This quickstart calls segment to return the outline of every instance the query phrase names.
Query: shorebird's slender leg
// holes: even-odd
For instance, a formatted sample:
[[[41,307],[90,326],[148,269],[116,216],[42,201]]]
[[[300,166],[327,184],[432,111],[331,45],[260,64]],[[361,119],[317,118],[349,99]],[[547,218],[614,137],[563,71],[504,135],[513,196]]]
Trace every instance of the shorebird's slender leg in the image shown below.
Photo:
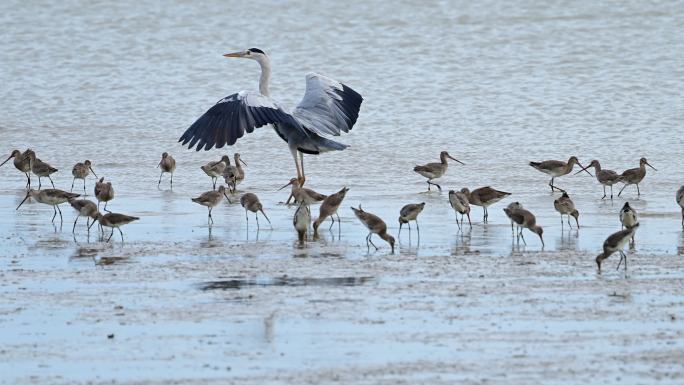
[[[458,212],[455,211],[455,218],[457,226],[460,231],[461,228],[461,224],[459,222],[458,216]]]
[[[520,234],[519,232],[520,237],[523,241],[523,242],[526,246],[526,242],[524,238],[523,232],[523,228],[521,226],[520,228]]]
[[[620,255],[620,259],[618,264],[616,270],[619,270],[619,268],[622,262],[625,257],[624,253],[620,250],[619,251]]]
[[[341,221],[338,213],[336,213],[338,226],[338,234],[341,234]]]
[[[93,220],[89,225],[88,228],[88,232],[89,232],[91,227],[97,222],[97,220]]]
[[[60,218],[60,222],[63,223],[63,219],[62,215],[61,210],[59,207],[59,205],[55,205],[55,208],[56,206],[58,213],[59,211]]]
[[[52,218],[52,222],[54,222],[54,220],[57,214],[56,206],[53,206],[53,209],[54,213]]]
[[[600,199],[605,199],[607,195],[606,196],[606,192],[605,185],[603,185],[603,189],[604,193],[603,197]]]
[[[613,198],[613,188],[611,184],[610,186],[611,194],[610,199],[611,197],[611,201]]]
[[[258,219],[258,213],[255,213],[255,215],[257,226],[257,230],[261,229],[260,228],[259,222]]]
[[[72,185],[70,191],[73,191],[73,189],[75,181],[76,178],[74,177],[72,181]]]
[[[620,197],[622,192],[623,192],[623,191],[628,185],[629,184],[625,184],[620,190],[618,194],[618,197]]]
[[[552,177],[549,183],[549,185],[551,188],[552,193],[554,192],[555,186],[553,185],[554,177]]]
[[[467,214],[467,215],[469,222],[469,226],[472,230],[472,225],[471,220],[469,215],[469,211]],[[463,222],[463,217],[462,220]]]
[[[86,182],[84,177],[83,181],[83,185],[84,195],[85,197],[87,193],[86,192]]]
[[[330,216],[331,220],[331,226],[330,224],[329,230],[331,231],[332,228],[335,222],[334,215],[332,215]]]
[[[636,184],[638,195],[639,196],[640,196],[640,192],[638,183]]]
[[[27,171],[25,174],[27,178],[27,183],[26,187],[28,188],[32,187],[31,186],[30,176]]]
[[[158,187],[159,187],[161,182],[162,176],[164,172],[162,171],[160,174],[159,180],[158,183]]]
[[[563,218],[563,214],[561,212],[560,217],[562,229],[563,231],[564,225]]]
[[[106,201],[103,209],[104,211],[108,211],[106,207],[107,207],[108,201]]]
[[[430,180],[427,181],[428,187],[428,191],[431,191],[431,185]]]
[[[216,187],[217,177],[212,177],[213,185],[213,189],[216,190]]]
[[[78,220],[80,216],[81,215],[77,215],[75,220],[74,223],[72,230],[72,233],[75,233],[75,228]]]
[[[370,249],[369,239],[372,234],[373,233],[369,233],[366,238],[367,245],[367,249],[368,251],[370,250],[369,247]]]
[[[378,248],[372,241],[371,236],[372,238],[372,232],[369,236],[368,240],[370,243],[375,249],[376,250],[378,250]]]
[[[487,222],[488,220],[488,211],[486,206],[483,206],[484,210],[484,222]]]
[[[170,179],[170,184],[172,188],[173,182],[173,173],[172,171]]]
[[[48,177],[52,185],[53,189],[55,188],[54,183],[52,180],[50,175],[48,175]]]
[[[439,184],[432,182],[429,180],[428,181],[428,186],[430,191],[430,185],[433,185],[437,187],[439,191],[442,191],[441,186]]]
[[[572,229],[572,226],[569,218],[571,217],[568,215],[567,216],[567,221],[570,228]]]
[[[110,235],[107,239],[106,242],[108,243],[111,239],[113,235],[114,228],[112,227]]]
[[[418,235],[420,234],[419,225],[417,219],[414,221],[416,222],[416,226],[418,234]]]
[[[120,228],[121,227],[117,227],[117,230],[120,232],[122,243],[124,243],[124,237],[122,232]]]
[[[213,219],[211,214],[212,210],[212,207],[209,207],[208,210],[208,222],[212,223],[213,225]]]
[[[399,237],[403,226],[403,224],[404,223],[400,222],[400,227],[398,233],[398,235]]]
[[[41,178],[39,175],[38,179],[39,177],[39,191],[42,187]]]

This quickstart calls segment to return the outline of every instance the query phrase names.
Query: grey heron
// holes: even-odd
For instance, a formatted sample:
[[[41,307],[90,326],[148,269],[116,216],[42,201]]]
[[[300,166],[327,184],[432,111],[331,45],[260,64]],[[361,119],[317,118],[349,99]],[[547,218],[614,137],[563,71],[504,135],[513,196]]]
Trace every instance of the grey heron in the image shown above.
[[[254,129],[268,124],[272,125],[276,132],[287,144],[294,159],[300,184],[304,184],[303,154],[318,154],[322,152],[346,149],[347,145],[326,138],[326,136],[339,136],[341,132],[348,132],[356,122],[363,99],[360,94],[343,84],[320,74],[312,73],[306,74],[306,91],[300,103],[290,112],[270,97],[269,84],[271,65],[269,57],[259,48],[250,48],[243,51],[222,55],[229,58],[242,58],[254,60],[262,67],[258,92],[244,90],[221,99],[190,126],[178,141],[190,148],[209,150],[214,147],[221,148],[225,145],[232,145],[246,133],[252,133]]]

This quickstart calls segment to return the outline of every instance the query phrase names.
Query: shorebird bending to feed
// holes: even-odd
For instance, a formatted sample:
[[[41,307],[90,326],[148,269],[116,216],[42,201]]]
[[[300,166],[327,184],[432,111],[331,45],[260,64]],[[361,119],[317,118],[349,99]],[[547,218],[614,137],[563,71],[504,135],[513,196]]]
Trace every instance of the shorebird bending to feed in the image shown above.
[[[681,186],[678,190],[676,194],[676,200],[678,204],[681,208],[682,214],[682,227],[684,227],[684,186]]]
[[[425,202],[417,204],[408,204],[402,207],[400,211],[400,215],[398,220],[400,225],[399,231],[399,235],[400,235],[403,224],[407,224],[409,228],[409,232],[411,230],[410,221],[415,221],[417,230],[419,236],[420,234],[419,226],[417,219],[418,215],[422,212],[425,206]]]
[[[516,201],[511,203],[507,206],[508,211],[504,210],[505,213],[510,220],[511,221],[511,225],[512,233],[515,234],[514,229],[514,223],[515,223],[511,217],[510,217],[509,213],[517,209],[523,209],[523,205],[520,203]]]
[[[467,215],[469,222],[470,229],[472,226],[469,214],[470,212],[470,206],[467,195],[460,191],[449,190],[449,201],[451,206],[454,210],[456,215],[456,222],[460,230],[463,224],[463,219],[464,215]],[[459,224],[458,217],[459,212],[461,215],[461,220]]]
[[[604,194],[602,198],[603,199],[607,198],[605,186],[610,186],[611,192],[610,198],[613,199],[613,188],[612,186],[620,180],[620,176],[616,172],[612,170],[606,170],[602,169],[600,164],[598,160],[592,160],[590,164],[574,174],[578,174],[583,171],[591,167],[595,167],[596,178],[603,187]]]
[[[29,197],[34,198],[37,202],[53,206],[54,213],[52,220],[53,223],[58,211],[60,216],[60,223],[63,223],[63,218],[59,205],[64,203],[79,196],[79,194],[72,193],[57,189],[50,189],[40,190],[28,189],[26,196],[17,207],[17,211]]]
[[[303,244],[311,222],[311,215],[309,206],[301,202],[293,217],[293,224],[298,234],[298,239],[301,245]]]
[[[158,188],[160,184],[162,177],[164,173],[171,173],[170,181],[170,185],[172,189],[173,183],[173,174],[176,168],[176,161],[171,155],[166,152],[164,152],[160,161],[157,167],[161,169],[161,171],[158,183]]]
[[[24,173],[27,178],[26,188],[31,188],[31,181],[29,173],[31,171],[30,162],[27,156],[28,150],[22,154],[19,150],[13,150],[10,155],[0,166],[4,165],[9,159],[14,158],[13,161],[15,168]]]
[[[440,154],[440,162],[429,163],[424,165],[416,165],[413,170],[415,172],[427,178],[428,190],[429,192],[431,189],[431,185],[435,185],[441,192],[441,186],[431,181],[434,179],[440,178],[442,176],[446,173],[448,166],[447,159],[451,159],[461,164],[465,164],[460,161],[456,159],[449,155],[447,151],[442,151]]]
[[[261,203],[256,195],[252,193],[244,193],[240,199],[240,202],[243,208],[245,208],[245,215],[248,224],[248,211],[254,212],[257,224],[257,229],[259,229],[258,212],[261,212],[268,222],[272,228],[270,220],[264,212],[262,203]]]
[[[224,170],[225,171],[226,167],[230,166],[230,157],[227,155],[223,155],[221,160],[215,162],[213,161],[201,166],[201,168],[208,176],[212,178],[213,189],[216,189],[217,178],[223,175]]]
[[[31,170],[34,175],[38,176],[39,182],[39,189],[42,187],[41,180],[42,177],[48,177],[54,190],[54,183],[51,178],[51,175],[59,170],[37,158],[35,152],[29,149],[24,153],[25,158],[29,160]]]
[[[363,210],[359,204],[359,209],[352,207],[351,208],[358,219],[368,228],[369,232],[366,238],[368,251],[371,244],[378,251],[378,247],[371,240],[372,235],[376,234],[390,245],[392,254],[394,253],[395,238],[387,233],[387,226],[385,222],[377,216]]]
[[[620,212],[619,216],[622,228],[630,228],[636,226],[638,223],[638,217],[637,213],[629,204],[629,202],[626,202]],[[631,237],[631,243],[634,244],[634,236]]]
[[[87,226],[88,232],[96,221],[99,213],[97,207],[95,203],[89,200],[85,199],[74,199],[69,199],[69,204],[77,211],[77,215],[72,229],[72,233],[75,233],[75,228],[78,220],[81,216],[85,216],[87,219]],[[90,222],[91,217],[93,220],[92,225]]]
[[[104,177],[102,177],[95,185],[94,189],[94,193],[96,198],[98,202],[97,206],[99,212],[99,206],[100,202],[105,202],[104,211],[107,211],[106,207],[108,202],[114,198],[114,190],[112,186],[111,182],[104,182]]]
[[[285,185],[278,190],[279,191],[287,187],[288,186],[292,186],[290,196],[286,202],[288,205],[290,198],[294,198],[295,203],[299,203],[303,202],[308,205],[309,205],[323,201],[326,197],[326,195],[317,192],[311,189],[303,187],[297,178],[291,178],[288,184]]]
[[[467,196],[469,203],[475,205],[483,207],[484,214],[483,221],[488,222],[488,212],[487,208],[491,205],[512,194],[511,193],[500,191],[487,186],[476,189],[472,191],[466,188],[464,188],[460,191]]]
[[[331,229],[334,224],[335,220],[334,216],[337,215],[338,221],[338,229],[341,229],[339,214],[337,212],[341,204],[344,199],[349,188],[345,187],[336,193],[332,194],[325,198],[320,206],[319,211],[319,216],[313,223],[314,236],[317,234],[317,230],[320,225],[327,217],[331,217],[331,224],[329,230]]]
[[[98,177],[92,168],[90,160],[86,160],[82,163],[76,163],[72,169],[72,173],[73,177],[71,189],[70,191],[73,191],[74,184],[76,179],[82,179],[83,183],[84,197],[86,194],[86,185],[85,180],[91,171],[96,178]]]
[[[639,225],[637,222],[634,226],[619,231],[609,236],[603,243],[603,252],[596,257],[599,275],[601,272],[601,262],[617,251],[622,256],[617,267],[618,270],[623,260],[625,264],[624,269],[627,270],[627,258],[623,250],[625,246],[634,235],[635,232]]]
[[[629,185],[635,184],[637,188],[638,195],[640,197],[639,184],[644,178],[646,174],[646,165],[656,171],[658,170],[648,163],[647,159],[642,157],[640,160],[640,165],[638,168],[634,168],[626,170],[620,175],[620,182],[624,183],[624,185],[617,195],[620,196],[623,190]]]
[[[554,207],[556,211],[560,213],[561,219],[561,223],[562,227],[564,226],[563,219],[563,215],[567,215],[567,221],[570,228],[572,228],[571,223],[569,217],[571,216],[575,218],[578,230],[580,227],[578,222],[579,212],[575,207],[574,203],[565,191],[562,196],[554,201]]]
[[[522,239],[526,245],[522,231],[524,227],[528,229],[539,236],[542,244],[542,249],[544,248],[543,231],[541,226],[536,225],[536,219],[534,215],[529,211],[525,209],[515,209],[511,210],[507,208],[503,208],[504,211],[508,217],[515,222],[518,227],[518,232],[517,236]]]
[[[115,228],[120,232],[122,244],[124,240],[123,234],[120,227],[140,219],[138,217],[130,216],[118,213],[113,213],[111,212],[103,215],[98,212],[97,217],[98,221],[101,227],[110,227],[111,231],[110,235],[106,241],[108,243],[111,239]]]
[[[244,168],[243,170],[242,164],[247,165],[241,158],[241,155],[238,153],[234,153],[234,159],[235,165],[228,165],[222,174],[225,180],[225,183],[231,186],[232,193],[235,193],[237,185],[243,181],[245,177]]]
[[[198,197],[190,199],[194,202],[204,206],[208,208],[208,222],[213,223],[212,213],[212,209],[221,202],[224,197],[232,204],[232,203],[226,194],[225,186],[220,185],[218,190],[212,190],[205,192]]]
[[[551,176],[549,184],[551,191],[558,190],[563,192],[566,190],[556,187],[553,183],[555,178],[569,174],[572,170],[575,164],[579,165],[582,169],[584,167],[579,162],[577,156],[572,156],[565,162],[557,160],[548,160],[540,162],[529,162],[529,165],[539,171]],[[588,171],[584,171],[591,175]]]

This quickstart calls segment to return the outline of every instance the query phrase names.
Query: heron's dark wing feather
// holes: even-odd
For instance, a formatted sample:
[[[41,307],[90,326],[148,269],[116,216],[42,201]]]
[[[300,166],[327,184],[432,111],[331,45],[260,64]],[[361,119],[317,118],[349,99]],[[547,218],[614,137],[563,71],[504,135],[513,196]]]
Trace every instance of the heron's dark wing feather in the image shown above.
[[[361,95],[347,86],[332,79],[316,73],[308,73],[306,77],[306,89],[304,97],[297,107],[293,110],[292,115],[306,128],[320,135],[340,135],[341,131],[348,132],[356,122],[363,99]]]
[[[178,140],[184,145],[189,143],[188,148],[196,147],[197,152],[202,149],[208,150],[213,147],[220,148],[226,145],[232,145],[246,133],[252,133],[254,129],[268,124],[283,123],[293,127],[300,128],[299,122],[271,99],[258,93],[243,91],[223,98],[219,101],[192,124]]]

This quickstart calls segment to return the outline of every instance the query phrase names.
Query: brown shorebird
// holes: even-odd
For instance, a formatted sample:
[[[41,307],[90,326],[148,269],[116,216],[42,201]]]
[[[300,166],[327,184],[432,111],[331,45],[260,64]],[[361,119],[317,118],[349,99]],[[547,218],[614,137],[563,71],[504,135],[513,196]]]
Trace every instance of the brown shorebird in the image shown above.
[[[555,178],[569,174],[573,169],[574,165],[578,165],[583,168],[583,167],[579,162],[577,156],[572,156],[565,162],[557,160],[548,160],[540,162],[529,162],[529,165],[539,171],[551,176],[551,179],[549,183],[552,192],[556,190],[563,192],[566,191],[555,186],[553,182]],[[584,171],[591,175],[588,171]]]
[[[96,178],[98,177],[92,168],[90,160],[86,160],[82,163],[76,163],[72,169],[73,180],[72,181],[71,191],[73,191],[74,184],[76,179],[82,179],[83,183],[84,197],[86,194],[86,187],[85,180],[91,171]]]
[[[637,225],[638,223],[638,219],[637,212],[630,206],[628,202],[626,202],[620,212],[619,216],[622,227],[628,229]],[[631,243],[634,244],[634,237],[632,234]]]
[[[111,182],[104,182],[104,177],[102,177],[95,185],[94,189],[94,193],[96,198],[98,202],[98,212],[99,210],[99,205],[101,201],[105,202],[104,211],[107,211],[106,207],[108,202],[114,198],[114,190],[112,186]]]
[[[460,230],[463,225],[463,219],[464,215],[467,215],[469,221],[469,225],[472,229],[472,226],[469,214],[470,212],[470,206],[467,195],[460,191],[449,190],[449,201],[451,206],[454,210],[456,214],[456,222]],[[461,220],[459,224],[457,213],[459,213],[461,214]]]
[[[106,241],[108,243],[111,239],[115,228],[120,232],[122,244],[124,240],[123,234],[120,227],[140,219],[138,217],[130,216],[118,213],[113,213],[111,212],[103,215],[100,213],[97,214],[97,219],[101,227],[110,227],[111,231],[110,235]]]
[[[314,236],[317,234],[317,230],[320,225],[327,217],[331,217],[331,224],[329,229],[331,229],[335,222],[334,216],[337,215],[338,223],[338,229],[342,230],[341,229],[339,214],[337,212],[349,189],[346,186],[336,193],[330,195],[324,199],[319,209],[319,216],[313,223]]]
[[[684,227],[684,186],[681,186],[678,190],[676,194],[676,200],[678,204],[681,208],[682,214],[682,227]]]
[[[526,228],[539,236],[542,244],[542,250],[544,247],[543,234],[543,230],[541,226],[536,225],[536,217],[529,211],[525,209],[516,209],[510,210],[507,208],[503,208],[506,215],[514,221],[518,227],[518,232],[517,236],[522,239],[526,245],[522,230]]]
[[[371,244],[378,251],[378,247],[372,242],[371,238],[373,234],[377,234],[382,239],[386,241],[391,247],[392,255],[394,252],[395,239],[387,233],[387,226],[385,222],[377,216],[363,210],[359,204],[359,209],[352,207],[351,208],[358,219],[368,228],[369,232],[366,238],[368,251]]]
[[[54,190],[54,183],[52,180],[50,175],[58,171],[57,169],[44,162],[37,158],[35,152],[29,149],[24,153],[25,158],[29,160],[31,170],[34,175],[38,176],[39,182],[39,190],[42,186],[41,183],[41,177],[48,177]]]
[[[232,204],[232,203],[226,194],[225,186],[219,186],[218,190],[212,190],[205,192],[196,198],[191,198],[192,201],[208,208],[208,221],[213,225],[212,211],[213,207],[219,204],[224,197]]]
[[[620,182],[624,183],[624,185],[617,195],[620,196],[623,190],[628,186],[634,184],[637,188],[638,195],[640,197],[639,184],[644,178],[646,174],[646,165],[656,171],[658,170],[648,163],[647,159],[642,157],[640,160],[640,165],[638,168],[634,168],[626,170],[620,175]]]
[[[561,223],[562,227],[564,226],[563,219],[563,215],[567,215],[567,221],[570,228],[572,228],[571,223],[569,217],[571,216],[575,218],[578,230],[580,227],[578,222],[579,212],[575,207],[574,203],[565,191],[562,196],[554,201],[554,207],[556,211],[560,213],[561,219]]]
[[[314,204],[323,201],[326,197],[326,195],[321,194],[311,189],[302,187],[300,182],[298,178],[291,178],[289,182],[278,190],[282,190],[288,186],[292,186],[290,196],[286,202],[288,205],[290,198],[294,198],[295,203],[301,203],[303,202],[308,205]]]
[[[465,164],[460,161],[456,159],[449,155],[447,151],[442,151],[440,154],[440,162],[429,163],[424,165],[416,165],[413,170],[415,172],[426,178],[427,178],[428,190],[430,192],[431,185],[435,185],[441,192],[441,186],[431,181],[434,179],[440,178],[442,176],[446,173],[448,166],[447,159],[451,159],[461,164]]]
[[[595,167],[596,178],[603,187],[604,194],[602,199],[606,198],[606,191],[605,187],[610,185],[611,193],[610,199],[613,199],[613,188],[612,186],[620,180],[620,176],[616,172],[612,170],[603,170],[598,160],[592,160],[590,164],[574,174],[577,174],[591,167]]]
[[[411,230],[410,221],[415,221],[417,230],[419,236],[420,234],[419,227],[417,219],[418,215],[422,212],[425,206],[424,202],[417,204],[408,204],[402,207],[400,211],[400,215],[398,220],[400,225],[399,231],[399,235],[400,235],[403,224],[407,224],[409,228],[409,232]]]
[[[483,219],[486,223],[488,219],[488,214],[487,207],[499,201],[507,196],[511,195],[511,193],[500,191],[487,186],[488,187],[483,187],[470,191],[466,188],[464,188],[460,191],[467,196],[469,203],[475,205],[483,207],[484,213]]]
[[[92,226],[96,221],[99,213],[97,207],[95,203],[89,200],[85,199],[69,199],[69,204],[76,210],[78,214],[76,218],[72,229],[72,233],[75,233],[75,228],[78,220],[81,216],[85,216],[87,219],[87,227],[89,231]],[[92,225],[90,222],[91,217],[93,220]]]
[[[240,202],[243,208],[245,208],[245,214],[248,225],[248,211],[254,212],[257,224],[257,229],[259,229],[258,212],[261,212],[268,222],[270,227],[271,225],[270,220],[264,212],[262,203],[261,203],[256,195],[252,193],[244,193],[240,199]]]
[[[51,189],[39,190],[29,189],[25,197],[16,209],[17,211],[29,197],[34,198],[37,202],[53,206],[54,213],[52,220],[53,223],[58,211],[60,216],[60,223],[63,223],[63,218],[59,205],[64,203],[79,196],[79,194],[72,193],[57,189]]]
[[[298,239],[301,245],[303,244],[311,222],[311,215],[309,206],[301,202],[293,217],[293,224],[298,234]]]
[[[218,177],[222,176],[224,171],[226,167],[230,165],[230,157],[227,155],[223,155],[220,161],[214,162],[212,161],[200,167],[208,176],[212,178],[213,185],[213,189],[216,189],[216,182]]]
[[[514,233],[514,223],[513,219],[509,216],[509,213],[516,209],[523,209],[523,205],[519,202],[516,202],[518,201],[510,203],[507,207],[508,211],[504,210],[504,211],[511,222],[511,227],[513,235]]]
[[[603,243],[603,252],[596,257],[599,275],[601,272],[601,262],[617,251],[622,256],[616,269],[619,269],[621,263],[624,259],[625,265],[624,269],[627,270],[627,258],[623,250],[625,246],[634,235],[635,232],[639,225],[637,222],[635,225],[629,228],[621,230],[609,236]]]
[[[231,191],[234,193],[238,184],[239,184],[243,181],[245,177],[245,173],[242,164],[247,165],[241,158],[241,155],[238,153],[234,153],[234,159],[235,165],[228,165],[222,174],[224,178],[226,183],[231,187]]]
[[[9,157],[3,162],[0,166],[4,165],[9,159],[14,158],[13,161],[15,168],[24,173],[27,178],[26,188],[31,188],[31,181],[29,173],[31,171],[30,162],[27,156],[28,150],[22,154],[19,150],[13,150]]]
[[[172,189],[173,183],[173,174],[176,168],[176,161],[171,155],[166,152],[164,152],[160,161],[157,167],[161,169],[161,171],[158,183],[158,188],[160,184],[162,177],[164,173],[171,173],[170,180],[170,185]]]

